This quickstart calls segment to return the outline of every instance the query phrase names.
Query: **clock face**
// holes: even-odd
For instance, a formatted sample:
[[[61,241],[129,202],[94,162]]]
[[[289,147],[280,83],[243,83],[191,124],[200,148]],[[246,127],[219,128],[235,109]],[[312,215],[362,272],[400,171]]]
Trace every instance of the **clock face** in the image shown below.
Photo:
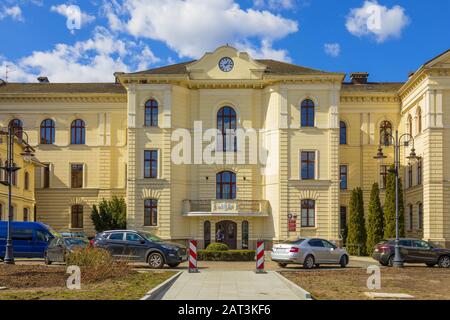
[[[233,69],[234,65],[234,63],[232,59],[228,57],[223,57],[219,62],[219,67],[221,71],[225,72],[229,72]]]

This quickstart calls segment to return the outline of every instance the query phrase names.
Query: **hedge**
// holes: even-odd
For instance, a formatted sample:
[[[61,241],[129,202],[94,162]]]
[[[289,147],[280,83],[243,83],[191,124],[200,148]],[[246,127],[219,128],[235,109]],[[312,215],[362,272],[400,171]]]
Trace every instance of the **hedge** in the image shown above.
[[[222,243],[210,243],[206,249],[206,250],[211,251],[228,251],[229,249],[229,248],[226,244]]]
[[[198,254],[198,261],[255,261],[255,256],[256,252],[253,250],[237,250],[221,251],[203,250],[199,250],[197,254]]]

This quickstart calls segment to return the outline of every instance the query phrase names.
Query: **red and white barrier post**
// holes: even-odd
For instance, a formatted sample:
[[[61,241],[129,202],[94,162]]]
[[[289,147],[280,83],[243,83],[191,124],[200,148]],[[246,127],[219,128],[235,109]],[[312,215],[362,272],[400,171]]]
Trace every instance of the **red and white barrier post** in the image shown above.
[[[259,240],[257,243],[256,258],[256,273],[265,273],[265,265],[264,267],[265,261],[265,247],[264,242],[263,240]]]
[[[195,240],[190,240],[189,247],[189,273],[198,273],[197,260],[197,241]]]

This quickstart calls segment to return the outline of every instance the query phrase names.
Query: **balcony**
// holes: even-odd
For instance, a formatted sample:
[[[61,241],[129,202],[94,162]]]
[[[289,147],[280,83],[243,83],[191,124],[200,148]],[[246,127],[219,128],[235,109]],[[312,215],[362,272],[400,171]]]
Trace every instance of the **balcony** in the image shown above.
[[[269,215],[269,202],[265,200],[183,200],[183,215],[188,216],[239,216],[248,217],[252,216],[259,217],[265,217]]]

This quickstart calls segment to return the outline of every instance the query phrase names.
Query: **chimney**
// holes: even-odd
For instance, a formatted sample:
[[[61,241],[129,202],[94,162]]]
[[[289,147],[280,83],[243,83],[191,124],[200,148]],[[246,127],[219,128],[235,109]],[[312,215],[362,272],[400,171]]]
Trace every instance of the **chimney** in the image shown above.
[[[366,72],[355,72],[350,74],[351,83],[354,84],[367,84],[369,74]]]
[[[38,82],[41,83],[49,83],[49,81],[48,77],[41,76],[37,78]]]

